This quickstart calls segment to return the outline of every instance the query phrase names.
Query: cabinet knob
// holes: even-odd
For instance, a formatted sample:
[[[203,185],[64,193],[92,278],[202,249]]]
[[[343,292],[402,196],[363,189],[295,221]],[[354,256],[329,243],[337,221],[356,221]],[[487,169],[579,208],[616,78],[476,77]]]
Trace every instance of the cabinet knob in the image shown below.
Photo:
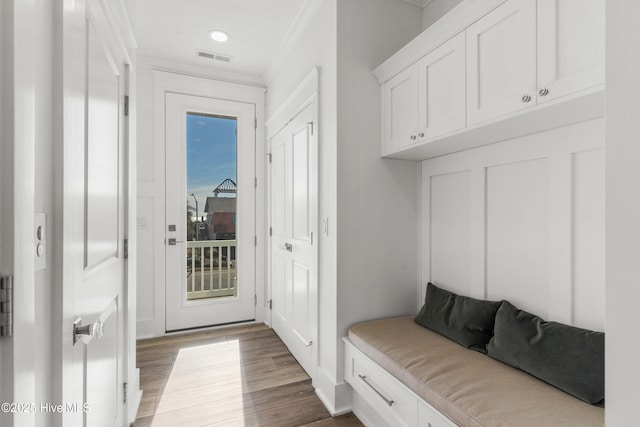
[[[541,96],[545,96],[549,94],[549,90],[546,88],[541,88],[539,91],[539,95]]]
[[[522,96],[522,101],[523,103],[527,103],[531,101],[531,96],[527,94],[526,94]]]
[[[423,138],[425,134],[423,133],[425,132],[421,132],[417,135],[421,138]]]
[[[416,135],[411,135],[410,138],[412,140],[416,140],[417,139]]]

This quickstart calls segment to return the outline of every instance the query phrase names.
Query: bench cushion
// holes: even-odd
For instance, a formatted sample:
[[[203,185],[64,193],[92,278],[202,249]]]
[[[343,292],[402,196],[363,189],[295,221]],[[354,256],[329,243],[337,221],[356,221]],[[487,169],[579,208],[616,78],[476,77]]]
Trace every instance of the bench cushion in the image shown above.
[[[355,325],[349,331],[349,337],[353,345],[397,378],[423,399],[459,425],[466,426],[597,426],[604,426],[604,409],[587,404],[531,376],[480,353],[463,348],[454,342],[414,322],[414,316],[376,320]]]

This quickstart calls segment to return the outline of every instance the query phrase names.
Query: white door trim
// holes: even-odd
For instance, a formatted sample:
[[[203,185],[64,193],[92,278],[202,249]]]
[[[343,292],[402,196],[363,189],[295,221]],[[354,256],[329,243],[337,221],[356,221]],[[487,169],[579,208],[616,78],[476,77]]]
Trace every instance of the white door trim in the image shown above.
[[[315,126],[316,150],[319,146],[320,140],[318,133],[319,99],[318,93],[320,67],[314,67],[311,71],[269,118],[265,124],[267,129],[269,154],[271,150],[271,140],[290,122],[300,113],[313,104],[315,113],[313,120]],[[316,269],[316,285],[313,290],[314,295],[310,295],[310,299],[315,305],[313,311],[316,318],[309,335],[316,338],[312,348],[314,365],[312,380],[314,386],[316,381],[315,369],[317,366],[319,343],[318,327],[319,323],[318,318],[318,279],[319,275],[318,250],[320,240],[318,230],[317,219],[315,224],[310,224],[317,243],[313,247]],[[271,300],[272,296],[271,273],[271,245],[267,245],[266,272],[268,283],[268,293],[267,300]],[[271,210],[271,182],[267,182],[267,215],[268,227],[272,225]],[[267,310],[265,317],[265,324],[272,326],[272,310]],[[316,176],[316,187],[315,191],[316,203],[316,210],[319,206],[318,189],[319,182]],[[264,163],[268,169],[269,157],[264,155]],[[318,150],[315,154],[317,164],[319,164]],[[270,173],[267,178],[270,180]]]
[[[13,304],[14,314],[13,337],[2,339],[0,356],[2,364],[3,379],[0,391],[4,402],[36,402],[35,377],[36,361],[34,352],[36,347],[35,336],[35,286],[33,242],[28,236],[33,236],[34,229],[35,187],[35,140],[38,123],[36,104],[45,89],[38,85],[39,74],[33,66],[33,55],[42,51],[38,47],[38,21],[43,19],[43,14],[38,12],[35,2],[13,1],[3,5],[3,24],[12,23],[2,30],[2,37],[8,36],[8,40],[13,46],[13,52],[2,52],[3,75],[10,67],[13,71],[2,76],[3,94],[2,167],[9,167],[2,172],[3,183],[2,194],[2,255],[8,255],[8,259],[2,259],[2,274],[14,274],[14,297]],[[27,427],[35,425],[35,415],[31,413],[0,414],[0,424],[7,422]]]
[[[319,81],[320,67],[314,67],[311,71],[276,110],[266,119],[265,124],[267,136],[266,144],[269,152],[271,151],[271,139],[291,121],[296,115],[302,111],[314,100],[318,102]],[[267,212],[265,226],[267,232],[272,223],[271,214],[270,174],[267,173],[266,199],[265,212]],[[268,244],[265,259],[265,277],[271,278],[271,255]],[[267,325],[271,326],[271,310],[265,310],[264,321]],[[268,171],[269,156],[263,155],[264,162],[257,162],[257,165],[263,164],[263,170]],[[267,279],[268,291],[265,301],[267,306],[270,299],[271,301],[271,286],[270,279]],[[314,121],[318,122],[319,109],[317,105]]]
[[[164,211],[165,207],[165,155],[164,148],[166,131],[165,116],[165,94],[169,92],[187,95],[201,96],[239,102],[255,104],[257,125],[256,134],[256,160],[265,158],[264,133],[264,95],[265,89],[241,84],[231,83],[157,70],[153,70],[154,106],[154,145],[155,149],[154,168],[154,209],[157,215],[153,232],[155,236],[153,251],[155,260],[164,260],[165,254],[164,229],[166,222]],[[266,270],[265,257],[267,240],[265,182],[265,162],[256,161],[256,235],[257,239],[256,256],[256,293],[258,303],[256,307],[256,322],[263,322],[265,311]],[[166,298],[165,270],[164,262],[154,262],[154,301],[153,334],[156,338],[165,334]]]

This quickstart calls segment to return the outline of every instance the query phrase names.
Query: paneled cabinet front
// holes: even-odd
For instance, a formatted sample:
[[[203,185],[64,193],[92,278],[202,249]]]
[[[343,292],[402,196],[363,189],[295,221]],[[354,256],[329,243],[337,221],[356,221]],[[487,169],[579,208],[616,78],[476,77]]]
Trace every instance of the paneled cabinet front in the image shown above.
[[[604,83],[605,71],[604,61],[605,57],[605,0],[539,0],[537,4],[538,14],[537,34],[538,54],[538,103],[546,102]]]
[[[424,57],[420,61],[390,80],[382,86],[383,149],[383,153],[390,153],[438,136],[464,127],[466,123],[465,58],[465,35],[461,33]]]
[[[536,98],[536,2],[531,0],[510,0],[466,29],[467,53],[467,82],[468,124],[478,123],[504,114],[527,108],[535,104]]]
[[[415,64],[382,85],[382,103],[383,145],[382,149],[383,153],[393,152],[409,146],[417,141],[418,127],[418,66]]]
[[[382,84],[382,155],[388,157],[420,160],[551,129],[599,117],[604,114],[605,0],[511,0],[490,2],[463,2],[442,18],[441,25],[434,25],[374,71]],[[407,68],[400,58],[421,58]],[[444,36],[446,25],[455,36]],[[394,70],[405,68],[390,78]],[[435,46],[428,51],[423,45]]]
[[[466,123],[465,56],[465,34],[461,33],[420,60],[418,64],[419,94],[419,125],[418,140],[429,139],[464,127]]]

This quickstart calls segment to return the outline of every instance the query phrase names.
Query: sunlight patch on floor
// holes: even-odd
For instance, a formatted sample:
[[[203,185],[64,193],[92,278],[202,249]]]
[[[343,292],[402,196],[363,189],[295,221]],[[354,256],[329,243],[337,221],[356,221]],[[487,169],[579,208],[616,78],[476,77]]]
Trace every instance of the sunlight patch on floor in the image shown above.
[[[245,386],[243,379],[240,355],[239,340],[233,340],[182,349],[177,354],[170,374],[156,408],[156,415],[174,411],[181,411],[183,415],[182,422],[194,421],[189,415],[197,414],[198,419],[208,418],[219,421],[242,414],[245,404],[243,397]],[[159,427],[165,425],[159,416],[152,422],[152,426]],[[234,425],[244,427],[244,423],[234,419]],[[196,412],[193,407],[198,407]]]

